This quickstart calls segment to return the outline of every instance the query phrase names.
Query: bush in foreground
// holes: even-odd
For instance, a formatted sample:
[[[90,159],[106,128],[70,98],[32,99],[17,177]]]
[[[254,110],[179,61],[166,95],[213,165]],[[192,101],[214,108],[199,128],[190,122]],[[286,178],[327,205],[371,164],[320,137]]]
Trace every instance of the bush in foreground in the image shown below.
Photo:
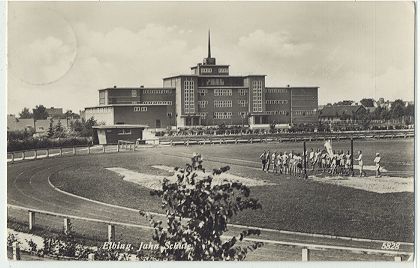
[[[177,181],[172,183],[168,180],[164,180],[161,190],[152,191],[151,194],[162,198],[162,206],[166,211],[167,225],[165,229],[162,225],[162,221],[158,221],[148,214],[141,213],[149,218],[154,230],[153,238],[160,246],[161,259],[174,260],[243,260],[249,251],[253,251],[263,245],[259,241],[248,246],[240,246],[236,244],[249,235],[259,235],[260,231],[256,229],[249,229],[240,233],[238,237],[235,236],[224,241],[222,239],[223,234],[227,231],[227,224],[234,215],[245,209],[260,209],[261,205],[258,200],[250,197],[250,189],[241,183],[233,182],[228,182],[218,185],[212,185],[213,176],[217,176],[229,170],[228,166],[213,170],[213,175],[206,176],[202,167],[202,162],[199,157],[193,157],[192,164],[187,164],[185,168],[177,168]]]

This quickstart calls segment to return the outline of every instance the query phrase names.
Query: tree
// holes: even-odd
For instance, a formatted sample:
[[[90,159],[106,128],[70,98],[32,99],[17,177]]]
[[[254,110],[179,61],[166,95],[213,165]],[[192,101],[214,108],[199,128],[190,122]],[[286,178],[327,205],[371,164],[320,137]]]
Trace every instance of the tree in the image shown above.
[[[44,120],[48,118],[48,114],[45,107],[42,105],[37,105],[33,111],[33,116],[35,120]]]
[[[202,161],[196,156],[192,158],[192,164],[187,164],[185,169],[177,168],[177,181],[173,183],[166,179],[163,181],[162,190],[155,190],[150,193],[156,195],[162,199],[162,206],[166,211],[167,227],[162,227],[162,221],[157,221],[150,214],[140,213],[150,218],[150,223],[154,228],[153,239],[160,245],[162,258],[169,260],[243,260],[249,252],[261,247],[263,243],[257,242],[247,247],[239,246],[235,244],[250,235],[259,235],[261,231],[254,229],[249,229],[223,242],[222,237],[223,233],[227,231],[227,224],[232,217],[241,211],[247,209],[261,209],[261,205],[258,200],[250,197],[250,188],[238,182],[226,182],[222,184],[212,184],[214,176],[218,176],[229,170],[228,166],[213,170],[212,175],[207,175],[202,167]],[[172,248],[167,245],[177,245],[183,245],[183,248]]]
[[[367,99],[369,98],[365,98],[361,100],[360,99],[360,104],[364,106],[365,107],[374,107],[374,99],[371,98]]]
[[[86,137],[93,136],[93,126],[95,126],[97,125],[97,121],[92,117],[87,120],[83,119],[82,118],[83,129],[80,133],[80,135]]]
[[[23,108],[22,112],[19,113],[19,117],[20,119],[24,119],[33,118],[33,114],[29,111],[29,109],[25,107],[26,108]]]
[[[60,119],[54,128],[54,135],[52,135],[56,138],[60,138],[65,137],[64,128],[63,129]]]
[[[54,136],[54,131],[53,122],[53,118],[50,118],[49,128],[47,134],[48,137],[50,138]]]
[[[391,105],[390,111],[391,115],[392,118],[396,119],[401,118],[404,116],[405,112],[405,103],[400,99],[396,99]]]

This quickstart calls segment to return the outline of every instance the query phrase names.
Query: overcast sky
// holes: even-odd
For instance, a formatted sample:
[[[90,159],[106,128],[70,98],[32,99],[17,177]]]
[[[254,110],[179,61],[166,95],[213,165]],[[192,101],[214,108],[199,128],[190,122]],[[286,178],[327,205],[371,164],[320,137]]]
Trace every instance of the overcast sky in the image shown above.
[[[155,2],[92,2],[82,3],[53,2],[43,3],[9,2],[8,27],[8,112],[17,114],[25,107],[33,108],[37,104],[71,109],[76,112],[85,107],[98,104],[98,89],[113,86],[162,86],[162,78],[171,75],[190,73],[190,67],[203,60],[207,52],[207,30],[211,28],[212,42],[212,56],[221,64],[230,64],[230,74],[266,74],[266,86],[319,86],[319,105],[346,99],[359,100],[365,97],[414,100],[414,4],[406,2],[380,2],[375,3],[347,2],[298,3],[282,2],[206,2],[202,3],[184,2],[179,3]]]

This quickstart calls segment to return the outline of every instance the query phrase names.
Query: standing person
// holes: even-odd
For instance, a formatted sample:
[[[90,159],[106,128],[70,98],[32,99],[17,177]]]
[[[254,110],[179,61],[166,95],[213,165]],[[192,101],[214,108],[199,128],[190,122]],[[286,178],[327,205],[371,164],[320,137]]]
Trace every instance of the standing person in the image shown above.
[[[366,174],[364,170],[363,169],[363,158],[362,151],[357,152],[359,153],[358,158],[355,160],[359,162],[360,177],[365,176],[366,176]]]
[[[380,168],[381,168],[380,164],[381,158],[379,153],[376,153],[376,156],[374,160],[375,164],[375,169],[376,173],[375,176],[376,178],[381,177]]]
[[[310,149],[309,157],[309,161],[306,162],[311,165],[313,171],[314,166],[315,152],[314,153],[313,148]],[[310,169],[309,165],[307,168]]]
[[[350,151],[347,151],[346,155],[345,156],[345,171],[346,175],[350,175],[351,167],[351,156]]]
[[[276,160],[274,161],[276,161],[276,165],[277,169],[276,168],[276,173],[280,173],[280,174],[284,173],[282,171],[282,152],[278,153],[280,154],[277,154]]]
[[[262,171],[265,171],[266,161],[266,152],[264,149],[264,152],[260,155],[259,159],[260,158],[262,166]]]
[[[271,158],[272,172],[274,173],[276,172],[277,164],[276,166],[277,152],[273,152],[272,156],[271,154]]]
[[[266,167],[265,171],[268,173],[270,169],[271,159],[271,154],[269,150],[268,150],[266,154]]]
[[[288,153],[286,152],[285,151],[282,157],[283,171],[284,174],[288,174]]]

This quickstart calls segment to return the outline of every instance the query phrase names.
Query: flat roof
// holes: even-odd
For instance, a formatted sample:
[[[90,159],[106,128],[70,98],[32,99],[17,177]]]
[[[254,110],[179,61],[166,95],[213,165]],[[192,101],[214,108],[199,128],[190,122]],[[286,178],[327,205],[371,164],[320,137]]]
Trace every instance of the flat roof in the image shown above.
[[[281,89],[304,89],[319,88],[319,86],[293,86],[285,87],[283,86],[279,87],[271,86],[267,87],[267,86],[264,88],[269,89],[278,89],[276,88]]]
[[[98,129],[125,129],[129,128],[131,129],[144,128],[142,129],[150,127],[147,125],[134,125],[122,124],[120,125],[104,125],[94,126],[91,128]]]
[[[171,89],[175,90],[175,87],[109,87],[111,88],[107,88],[99,89],[99,91],[104,90],[122,89],[128,90],[137,89],[145,90],[146,88],[146,90],[150,89],[154,90],[155,89],[159,90],[166,89]]]
[[[106,107],[122,107],[139,106],[169,106],[169,104],[144,104],[140,103],[134,104],[129,103],[131,104],[110,104],[94,106],[89,107],[85,107],[85,109],[103,108]]]
[[[213,77],[222,78],[231,77],[236,78],[240,77],[241,78],[259,76],[257,77],[268,76],[266,75],[261,74],[249,75],[210,75],[212,74],[206,75],[188,74],[182,74],[180,75],[172,76],[168,77],[164,77],[163,80],[174,78],[183,77],[203,77],[208,78]]]

